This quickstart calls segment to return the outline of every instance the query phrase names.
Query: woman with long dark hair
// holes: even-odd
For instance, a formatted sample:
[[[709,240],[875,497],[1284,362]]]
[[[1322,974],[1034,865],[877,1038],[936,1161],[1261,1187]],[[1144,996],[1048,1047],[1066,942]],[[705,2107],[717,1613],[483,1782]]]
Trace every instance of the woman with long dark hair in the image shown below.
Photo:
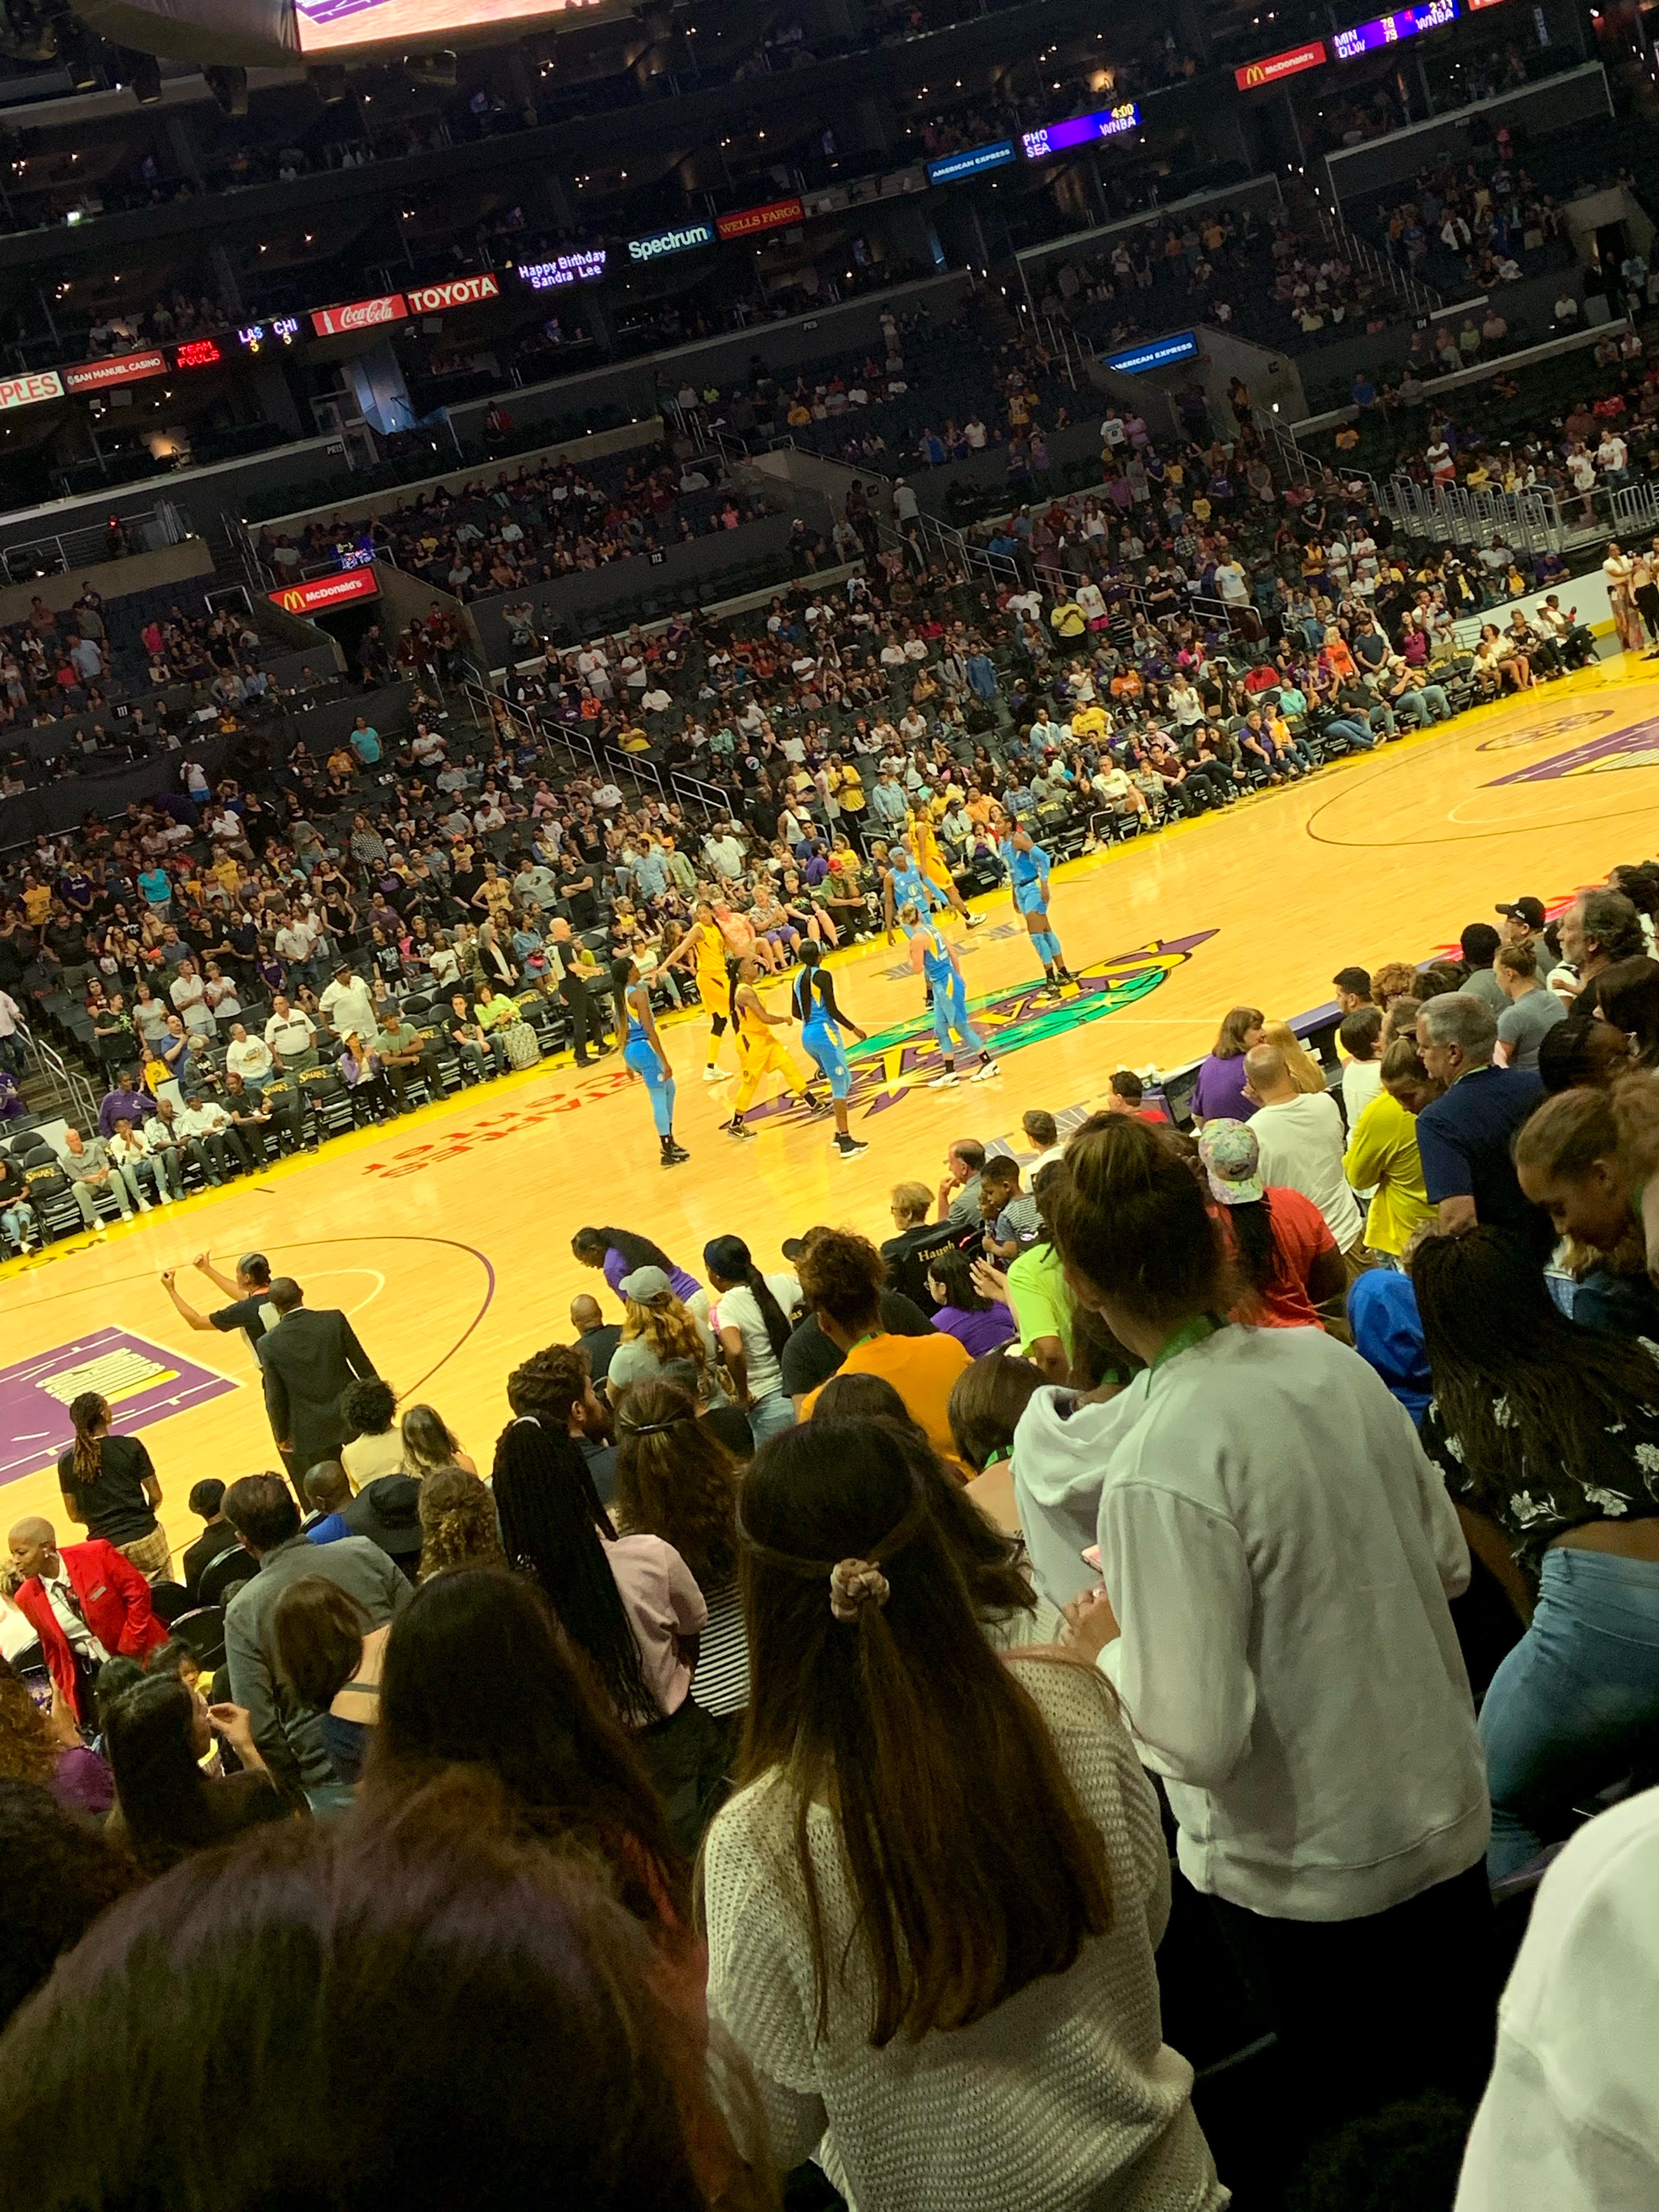
[[[781,1359],[792,1331],[788,1314],[800,1303],[800,1286],[795,1276],[781,1272],[769,1278],[756,1266],[749,1246],[739,1237],[726,1235],[709,1241],[702,1253],[710,1285],[718,1298],[718,1338],[734,1397],[747,1413],[755,1443],[795,1423],[793,1399],[783,1387]]]
[[[697,1702],[717,1718],[744,1711],[750,1697],[748,1649],[737,1583],[738,1462],[698,1418],[695,1400],[670,1382],[647,1381],[629,1385],[616,1403],[616,1504],[625,1532],[658,1536],[683,1559],[707,1602],[708,1620],[700,1637],[696,1678]]]
[[[526,1578],[500,1569],[462,1569],[423,1586],[399,1620],[409,1630],[387,1646],[381,1680],[380,1718],[365,1777],[364,1819],[375,1822],[450,1765],[487,1768],[504,1787],[536,1833],[548,1841],[591,1849],[611,1866],[629,1910],[653,1931],[690,1950],[689,1869],[671,1838],[659,1801],[613,1707],[597,1692],[592,1672],[576,1659],[543,1592]]]
[[[1212,1119],[1249,1120],[1255,1109],[1245,1091],[1244,1054],[1263,1041],[1265,1018],[1261,1010],[1243,1006],[1231,1009],[1223,1020],[1214,1047],[1200,1066],[1190,1105],[1198,1127]]]
[[[571,1239],[573,1256],[582,1265],[600,1269],[611,1289],[621,1297],[620,1284],[625,1276],[645,1266],[659,1267],[667,1275],[676,1295],[684,1301],[692,1298],[702,1289],[698,1281],[676,1265],[653,1240],[618,1227],[582,1227]]]
[[[1297,1189],[1267,1186],[1261,1178],[1258,1141],[1246,1123],[1225,1120],[1207,1122],[1197,1149],[1233,1259],[1240,1294],[1231,1316],[1263,1328],[1318,1327],[1317,1305],[1343,1295],[1347,1279],[1343,1257],[1317,1206]]]
[[[494,1489],[504,1547],[512,1565],[532,1575],[551,1604],[565,1633],[585,1656],[623,1726],[635,1735],[641,1756],[664,1796],[677,1841],[690,1856],[725,1781],[726,1753],[720,1733],[690,1694],[699,1638],[708,1622],[708,1605],[682,1558],[672,1546],[651,1534],[618,1534],[597,1496],[579,1448],[570,1437],[532,1416],[518,1418],[501,1431],[495,1455]]]
[[[143,1871],[158,1875],[191,1854],[224,1844],[252,1826],[287,1818],[289,1808],[277,1791],[254,1744],[246,1709],[228,1704],[209,1706],[176,1676],[155,1675],[133,1685],[112,1704],[105,1719],[105,1749],[115,1783],[117,1802],[107,1832],[126,1842]],[[216,1734],[235,1750],[243,1771],[211,1778],[199,1765]]]
[[[920,2212],[1017,2203],[1028,2212],[1114,2204],[1204,2212],[1226,2201],[1190,2107],[1191,2069],[1162,2042],[1153,1948],[1168,1915],[1168,1872],[1154,1799],[1104,1683],[1056,1652],[997,1657],[984,1638],[960,1565],[933,1516],[926,1452],[896,1424],[816,1419],[764,1445],[746,1473],[741,1500],[744,1593],[756,1672],[739,1791],[711,1827],[704,1863],[712,2008],[758,2075],[783,2165],[813,2151],[852,2201]]]
[[[1645,1344],[1602,1335],[1565,1319],[1551,1298],[1541,1270],[1511,1237],[1486,1226],[1458,1237],[1426,1237],[1410,1261],[1434,1388],[1422,1435],[1465,1513],[1472,1542],[1487,1557],[1480,1524],[1512,1553],[1528,1590],[1538,1590],[1527,1633],[1498,1668],[1480,1711],[1494,1815],[1489,1869],[1495,1879],[1516,1870],[1577,1825],[1577,1808],[1649,1759],[1659,1733],[1659,1361]]]
[[[1407,1416],[1371,1369],[1320,1328],[1255,1328],[1227,1321],[1239,1298],[1226,1237],[1182,1149],[1167,1133],[1125,1116],[1107,1117],[1071,1138],[1046,1210],[1073,1292],[1146,1366],[1103,1410],[1110,1425],[1096,1452],[1101,1590],[1072,1607],[1078,1643],[1100,1657],[1170,1794],[1182,1869],[1212,1907],[1285,2050],[1297,2103],[1273,2117],[1286,2137],[1433,2083],[1460,2092],[1478,2087],[1492,2012],[1484,1961],[1490,1904],[1483,1863],[1490,1819],[1472,1699],[1447,1601],[1468,1582],[1468,1554],[1449,1499]]]
[[[75,1440],[57,1465],[67,1516],[86,1528],[88,1537],[112,1543],[152,1583],[173,1578],[170,1544],[155,1516],[163,1495],[161,1480],[142,1438],[112,1435],[112,1411],[108,1402],[98,1391],[79,1393],[69,1407]]]
[[[972,1261],[967,1253],[952,1245],[945,1245],[928,1255],[926,1264],[929,1294],[935,1305],[931,1324],[942,1334],[953,1336],[975,1358],[1012,1339],[1017,1332],[1013,1314],[1006,1301],[988,1297],[974,1285]]]

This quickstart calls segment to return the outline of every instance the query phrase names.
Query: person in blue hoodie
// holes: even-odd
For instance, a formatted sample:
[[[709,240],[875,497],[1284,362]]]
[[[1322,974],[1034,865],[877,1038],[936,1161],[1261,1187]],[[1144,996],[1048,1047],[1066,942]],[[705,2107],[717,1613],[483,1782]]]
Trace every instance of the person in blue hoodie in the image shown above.
[[[1347,1316],[1355,1349],[1374,1369],[1419,1426],[1431,1394],[1429,1366],[1414,1290],[1408,1275],[1381,1267],[1360,1274],[1351,1285],[1347,1298]]]

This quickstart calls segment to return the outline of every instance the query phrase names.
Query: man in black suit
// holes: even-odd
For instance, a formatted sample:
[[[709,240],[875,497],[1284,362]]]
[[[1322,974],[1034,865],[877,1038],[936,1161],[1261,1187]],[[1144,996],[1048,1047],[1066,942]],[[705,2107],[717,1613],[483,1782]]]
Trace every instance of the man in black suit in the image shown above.
[[[306,1310],[300,1285],[286,1276],[271,1281],[267,1296],[279,1318],[254,1347],[263,1372],[265,1401],[276,1442],[291,1476],[325,1460],[337,1459],[348,1435],[340,1408],[341,1395],[350,1380],[374,1377],[376,1371],[344,1314],[337,1310]]]
[[[572,931],[570,924],[562,917],[555,921],[550,930],[552,946],[562,969],[557,988],[570,1017],[575,1061],[579,1068],[589,1065],[589,1049],[602,1056],[608,1048],[601,1004],[591,994],[604,992],[606,978]]]

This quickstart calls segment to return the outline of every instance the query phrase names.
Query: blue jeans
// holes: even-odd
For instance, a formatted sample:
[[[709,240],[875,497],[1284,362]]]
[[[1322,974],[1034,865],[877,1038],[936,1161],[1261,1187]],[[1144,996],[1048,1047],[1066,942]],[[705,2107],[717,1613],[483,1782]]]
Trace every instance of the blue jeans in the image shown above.
[[[754,1442],[757,1447],[768,1438],[797,1424],[791,1396],[781,1389],[773,1395],[756,1401],[747,1411]]]
[[[1538,1606],[1527,1634],[1501,1662],[1483,1703],[1479,1725],[1487,1759],[1494,1821],[1487,1865],[1494,1879],[1513,1872],[1574,1826],[1574,1808],[1659,1753],[1659,1563],[1572,1548],[1556,1548],[1544,1555]]]

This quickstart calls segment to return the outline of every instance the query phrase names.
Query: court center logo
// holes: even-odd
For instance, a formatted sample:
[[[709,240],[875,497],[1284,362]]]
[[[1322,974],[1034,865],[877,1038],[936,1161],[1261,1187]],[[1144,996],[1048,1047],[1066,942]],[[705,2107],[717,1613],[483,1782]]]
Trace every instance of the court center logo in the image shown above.
[[[1488,787],[1560,780],[1608,772],[1659,765],[1659,717],[1649,717],[1637,723],[1582,742],[1563,751],[1493,780]],[[1529,732],[1529,742],[1557,732],[1553,726]],[[1562,727],[1573,726],[1571,720]]]
[[[998,1056],[1048,1040],[1115,1013],[1147,996],[1218,931],[1208,929],[1174,939],[1156,939],[1078,971],[1078,989],[1054,1004],[1037,981],[969,1001],[972,1018]],[[365,1172],[378,1181],[398,1180],[551,1122],[558,1116],[607,1103],[634,1088],[625,1070],[614,1063],[605,1074],[584,1079],[578,1088],[538,1088],[463,1124],[365,1164]],[[915,1017],[873,1035],[848,1054],[854,1074],[848,1105],[867,1116],[891,1107],[943,1068],[929,1014],[920,1011]],[[750,1121],[805,1122],[811,1110],[787,1097],[756,1104],[744,1117]],[[665,1034],[669,1054],[683,1078],[682,1030],[674,1027]],[[957,948],[965,953],[976,948],[970,939]]]
[[[969,1001],[971,1019],[998,1058],[1073,1031],[1121,1011],[1149,995],[1217,932],[1209,928],[1176,939],[1157,939],[1109,959],[1094,963],[1077,973],[1078,989],[1054,1003],[1039,981]],[[852,1073],[848,1106],[867,1117],[888,1109],[941,1072],[944,1065],[929,1013],[919,1012],[915,1017],[875,1034],[848,1053]],[[750,1122],[805,1123],[812,1111],[792,1097],[778,1097],[754,1106],[745,1117]]]

